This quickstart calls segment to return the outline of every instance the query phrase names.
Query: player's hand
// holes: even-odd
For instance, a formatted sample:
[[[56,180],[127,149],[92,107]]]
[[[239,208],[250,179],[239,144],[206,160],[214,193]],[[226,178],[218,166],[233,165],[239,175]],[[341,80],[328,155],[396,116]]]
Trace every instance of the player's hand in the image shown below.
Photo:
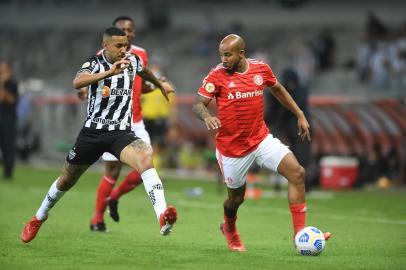
[[[212,129],[213,130],[217,129],[221,127],[221,123],[219,119],[216,117],[210,116],[205,118],[204,117],[204,121],[208,130]]]
[[[162,77],[160,80],[162,87],[160,89],[162,93],[169,102],[171,101],[169,97],[174,95],[175,93],[175,91],[172,85],[165,79],[163,81]]]
[[[111,66],[110,71],[113,74],[111,75],[116,75],[121,73],[130,66],[131,62],[132,61],[125,59],[127,58],[120,59],[122,60],[117,61]]]
[[[77,91],[77,95],[80,100],[82,101],[87,99],[88,95],[88,91],[87,87],[84,87],[82,88]]]
[[[303,141],[306,137],[307,138],[309,142],[311,140],[310,133],[310,127],[308,122],[305,116],[304,115],[298,118],[298,129],[299,131],[298,136],[300,136]]]

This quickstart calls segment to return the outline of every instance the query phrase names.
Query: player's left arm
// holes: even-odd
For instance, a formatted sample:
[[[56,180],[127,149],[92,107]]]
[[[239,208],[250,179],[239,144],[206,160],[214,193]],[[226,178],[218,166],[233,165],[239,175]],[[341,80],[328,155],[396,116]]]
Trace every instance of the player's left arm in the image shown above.
[[[169,83],[165,82],[161,82],[152,72],[149,68],[145,67],[144,67],[142,71],[138,73],[141,77],[143,79],[152,83],[160,89],[162,93],[169,102],[168,95],[168,94],[173,93],[175,92],[173,88]]]
[[[303,139],[306,138],[309,140],[311,139],[310,134],[310,126],[303,112],[296,103],[292,97],[283,85],[278,82],[277,82],[271,87],[271,91],[273,95],[277,98],[279,102],[287,108],[297,117],[298,121],[299,136]]]
[[[142,83],[142,90],[141,88],[142,94],[144,94],[149,93],[157,89],[157,87],[155,85],[148,81],[143,80]],[[159,81],[160,81],[162,85],[163,83],[163,87],[165,84],[169,84],[172,89],[168,94],[173,93],[174,93],[174,89],[172,83],[168,81],[166,77],[157,77]]]
[[[88,96],[88,87],[83,87],[77,90],[77,94],[78,98],[82,101],[87,100]]]
[[[150,93],[151,92],[155,90],[156,88],[156,86],[149,82],[147,82],[143,80],[142,83],[142,88],[141,90],[142,94]]]

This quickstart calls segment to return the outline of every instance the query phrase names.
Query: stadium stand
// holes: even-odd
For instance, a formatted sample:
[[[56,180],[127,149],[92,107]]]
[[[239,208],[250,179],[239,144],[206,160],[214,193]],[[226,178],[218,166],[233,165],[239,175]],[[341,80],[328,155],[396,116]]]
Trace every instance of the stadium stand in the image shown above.
[[[43,157],[52,159],[55,155],[65,155],[59,149],[67,147],[73,140],[85,114],[85,106],[78,101],[72,91],[71,81],[83,59],[93,54],[96,48],[100,47],[99,33],[117,15],[121,15],[122,10],[116,7],[118,2],[129,7],[125,10],[136,19],[137,31],[140,37],[137,43],[150,51],[150,63],[157,64],[174,84],[179,94],[177,101],[177,118],[179,137],[198,143],[212,137],[190,111],[194,95],[204,76],[219,60],[216,46],[221,37],[230,32],[240,33],[248,42],[247,54],[251,57],[263,59],[270,64],[277,75],[288,67],[294,68],[299,74],[302,84],[309,89],[312,121],[313,142],[311,148],[314,155],[364,156],[372,153],[376,144],[380,144],[384,154],[403,145],[406,132],[406,109],[404,103],[406,84],[406,27],[404,15],[404,1],[396,0],[371,2],[366,10],[364,1],[306,1],[295,7],[280,5],[281,1],[239,0],[237,7],[230,7],[227,13],[221,12],[231,1],[196,1],[178,0],[164,7],[167,24],[159,29],[150,26],[150,16],[147,5],[142,1],[121,0],[114,4],[105,0],[59,2],[61,1],[1,1],[0,6],[0,36],[2,43],[0,50],[0,58],[9,60],[21,82],[22,98],[28,95],[33,103],[31,111],[32,132],[40,134]],[[324,44],[331,48],[325,52],[329,64],[320,66]]]

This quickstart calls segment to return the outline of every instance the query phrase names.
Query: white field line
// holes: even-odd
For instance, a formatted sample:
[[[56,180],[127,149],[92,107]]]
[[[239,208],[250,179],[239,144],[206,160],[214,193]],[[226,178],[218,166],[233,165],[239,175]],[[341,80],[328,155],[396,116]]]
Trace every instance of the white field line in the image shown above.
[[[331,214],[325,215],[327,214],[319,214],[314,212],[310,212],[312,216],[316,216],[325,219],[340,220],[364,222],[381,224],[394,225],[406,225],[406,220],[396,220],[381,218],[358,217],[346,215]],[[189,207],[195,208],[214,209],[222,209],[222,204],[216,204],[203,202],[195,202],[187,200],[178,199],[176,201],[176,205],[184,206]],[[284,208],[278,208],[270,206],[254,206],[250,205],[250,212],[262,213],[266,212],[284,215],[290,215],[288,207]]]

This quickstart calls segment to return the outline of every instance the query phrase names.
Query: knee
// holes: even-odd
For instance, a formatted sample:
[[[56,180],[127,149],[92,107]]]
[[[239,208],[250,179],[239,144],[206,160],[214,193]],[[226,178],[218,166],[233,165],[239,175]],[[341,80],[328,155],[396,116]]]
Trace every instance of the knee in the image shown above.
[[[112,177],[112,178],[117,179],[119,176],[121,169],[121,163],[119,162],[106,162],[105,170],[106,168],[105,174]]]
[[[231,198],[230,198],[233,205],[239,206],[240,205],[244,202],[244,195],[237,195],[239,196],[235,196]]]
[[[301,166],[299,165],[294,171],[292,175],[292,179],[291,179],[294,183],[299,184],[303,184],[305,180],[305,173],[306,175],[305,169]]]
[[[136,139],[138,140],[133,141],[130,145],[126,146],[120,154],[120,160],[124,162],[135,170],[140,174],[146,170],[153,168],[152,147],[140,139]]]
[[[140,173],[144,172],[144,171],[154,167],[153,164],[153,160],[152,153],[148,151],[144,151],[140,153],[139,154],[137,157],[137,165],[135,165],[139,168],[134,168]]]
[[[76,182],[71,179],[63,176],[62,177],[61,175],[58,179],[57,185],[56,186],[58,190],[63,191],[68,191],[74,184]]]

